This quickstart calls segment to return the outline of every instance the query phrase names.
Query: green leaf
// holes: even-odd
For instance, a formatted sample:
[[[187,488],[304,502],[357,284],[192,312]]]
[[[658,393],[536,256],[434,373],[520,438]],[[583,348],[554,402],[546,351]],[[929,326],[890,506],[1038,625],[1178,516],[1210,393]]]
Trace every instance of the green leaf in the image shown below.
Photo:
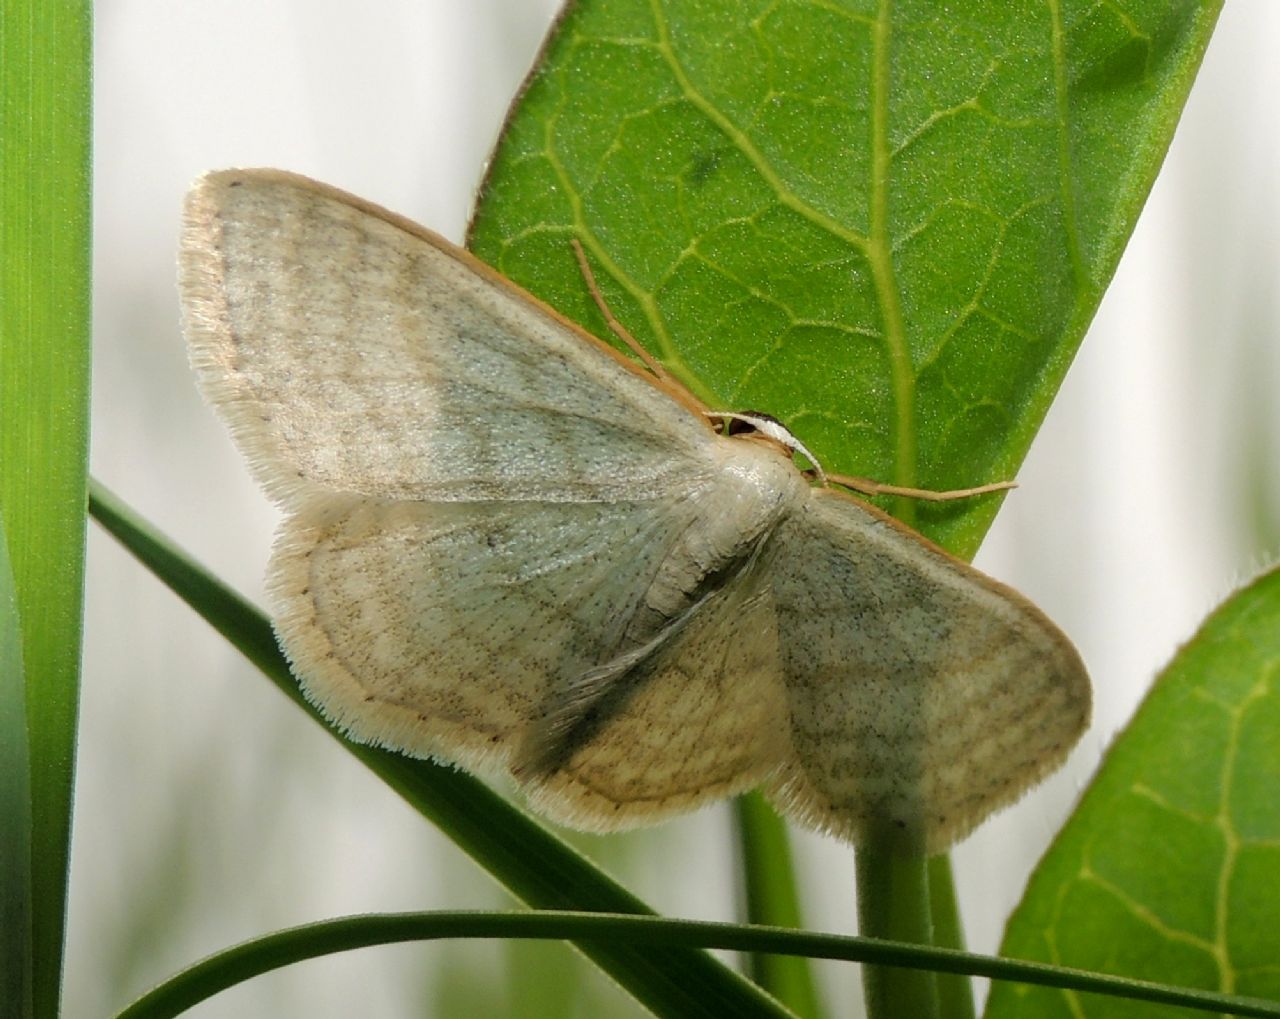
[[[479,256],[600,336],[608,336],[570,253],[569,237],[581,239],[615,315],[697,393],[721,409],[763,410],[782,419],[830,470],[937,489],[961,488],[1014,475],[1109,281],[1166,149],[1221,4],[1156,0],[1118,5],[1069,0],[1056,3],[872,4],[850,0],[580,0],[562,18],[500,141],[472,224],[471,245]],[[958,554],[972,555],[999,504],[991,498],[920,509],[918,527]]]
[[[272,682],[343,747],[361,761],[522,901],[543,909],[587,909],[613,912],[652,913],[650,908],[537,821],[463,771],[345,740],[302,695],[265,616],[159,535],[96,482],[91,486],[91,512],[100,524],[242,652]],[[665,1016],[783,1016],[789,1013],[748,981],[705,953],[679,947],[642,949],[606,940],[578,945],[583,952],[654,1013]],[[246,955],[232,953],[240,980],[262,971],[261,958],[251,951]]]
[[[783,420],[831,471],[933,489],[961,488],[1014,476],[1099,302],[1166,149],[1221,4],[1157,0],[1119,5],[1068,0],[1045,4],[907,2],[875,5],[847,0],[581,0],[567,9],[510,119],[481,194],[469,241],[477,255],[598,335],[608,335],[571,255],[569,238],[582,242],[614,314],[695,393],[718,409],[765,411]],[[987,498],[922,507],[898,499],[892,509],[958,555],[973,555],[1000,502]],[[923,858],[909,875],[900,860],[873,859],[863,872],[896,876],[893,901],[860,903],[863,914],[908,938],[927,938],[929,906]],[[889,896],[889,887],[863,887],[859,896]],[[863,856],[884,857],[890,849],[869,844]]]
[[[0,985],[0,1005],[7,1015],[56,1016],[59,1000],[72,794],[82,602],[90,310],[90,7],[89,3],[5,0],[0,11],[0,509],[13,588],[0,629],[17,634],[22,670],[3,672],[6,742],[24,737],[29,754],[28,795],[6,797],[5,810],[29,811],[30,851],[20,859],[6,858],[0,867],[23,869],[29,892],[29,963],[20,986]],[[8,812],[0,818],[0,829],[23,823]],[[10,872],[4,878],[7,895],[21,880]],[[15,977],[15,966],[0,969],[6,981]],[[19,749],[10,743],[4,753],[13,760]]]
[[[1272,571],[1236,594],[1214,613],[1166,669],[1126,730],[1119,736],[1079,806],[1035,873],[1006,933],[1002,954],[1280,1000],[1280,966],[1277,962],[1276,932],[1280,927],[1280,618],[1280,571]],[[1168,1016],[1181,1013],[1090,999],[1087,1003],[1042,989],[995,987],[987,1013],[988,1019],[1018,1016]]]

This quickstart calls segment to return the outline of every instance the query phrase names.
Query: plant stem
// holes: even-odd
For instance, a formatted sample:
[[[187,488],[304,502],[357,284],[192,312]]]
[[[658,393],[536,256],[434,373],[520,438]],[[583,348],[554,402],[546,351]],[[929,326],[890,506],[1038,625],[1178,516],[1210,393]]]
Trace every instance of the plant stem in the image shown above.
[[[873,835],[856,853],[859,933],[864,936],[929,945],[933,938],[926,856],[905,849],[891,837]],[[867,1019],[896,1019],[909,1016],[913,1019],[939,1019],[938,985],[933,973],[864,964],[862,971]]]
[[[950,858],[944,853],[929,858],[927,866],[934,945],[963,951],[966,946],[963,927],[960,918]],[[938,973],[937,980],[941,1019],[975,1019],[976,1014],[970,977],[957,973]]]
[[[742,885],[747,921],[753,924],[795,928],[803,928],[788,834],[785,824],[758,792],[736,798],[734,805],[739,834],[738,843],[741,856]],[[801,957],[752,953],[747,956],[748,971],[754,981],[803,1019],[814,1019],[823,1014],[818,998],[809,961]]]

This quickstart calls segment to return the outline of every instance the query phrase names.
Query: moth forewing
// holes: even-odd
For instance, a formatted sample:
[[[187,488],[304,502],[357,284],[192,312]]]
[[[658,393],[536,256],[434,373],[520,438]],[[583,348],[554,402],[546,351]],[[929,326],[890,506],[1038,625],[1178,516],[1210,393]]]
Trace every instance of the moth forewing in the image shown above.
[[[687,474],[713,435],[708,423],[674,403],[642,370],[440,237],[386,211],[316,182],[278,171],[226,171],[202,177],[188,196],[179,277],[191,359],[208,399],[221,410],[270,494],[287,503],[315,489],[394,499],[440,500],[624,498],[645,490],[658,495]]]

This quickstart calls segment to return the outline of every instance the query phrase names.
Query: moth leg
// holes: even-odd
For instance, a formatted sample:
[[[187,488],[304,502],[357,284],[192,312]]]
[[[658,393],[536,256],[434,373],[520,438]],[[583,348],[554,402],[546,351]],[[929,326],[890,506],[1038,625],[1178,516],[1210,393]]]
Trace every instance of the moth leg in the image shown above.
[[[608,326],[649,369],[655,377],[669,383],[672,379],[663,365],[644,348],[613,314],[600,290],[581,243],[577,238],[573,238],[570,242],[587,288]]]

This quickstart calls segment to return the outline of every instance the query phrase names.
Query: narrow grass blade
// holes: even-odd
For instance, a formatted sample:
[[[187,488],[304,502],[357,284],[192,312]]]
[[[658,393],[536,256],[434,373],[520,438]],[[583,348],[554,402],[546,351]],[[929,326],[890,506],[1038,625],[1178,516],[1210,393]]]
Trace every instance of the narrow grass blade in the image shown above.
[[[2,516],[0,520],[0,1004],[0,1016],[21,1017],[33,1015],[33,975],[31,859],[31,776],[20,623]]]
[[[343,917],[276,932],[232,947],[199,962],[148,993],[117,1015],[116,1019],[167,1019],[220,991],[253,976],[308,958],[375,945],[444,938],[514,938],[569,939],[583,946],[605,942],[639,946],[719,948],[760,953],[785,954],[961,973],[1106,995],[1112,1000],[1169,1004],[1204,1012],[1280,1019],[1280,1004],[1054,967],[901,943],[763,927],[613,914],[531,911],[516,913],[435,912]],[[721,1017],[740,1013],[717,1012]]]
[[[25,724],[29,768],[25,808],[12,799],[5,806],[30,812],[30,853],[3,866],[26,868],[29,885],[29,986],[0,988],[0,1007],[9,1015],[57,1016],[59,1004],[72,796],[82,606],[90,307],[90,3],[5,0],[0,7],[0,510],[12,574],[13,617],[3,626],[17,626],[22,669],[0,676],[11,711],[21,695],[24,722],[10,714],[8,725]],[[0,826],[21,825],[17,819],[5,816]],[[12,727],[5,740],[19,738]]]

